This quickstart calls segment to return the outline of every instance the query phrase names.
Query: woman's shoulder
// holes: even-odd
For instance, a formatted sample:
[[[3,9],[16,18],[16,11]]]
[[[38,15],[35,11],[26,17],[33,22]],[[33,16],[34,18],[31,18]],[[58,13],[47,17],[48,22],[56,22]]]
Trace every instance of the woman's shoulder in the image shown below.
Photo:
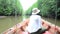
[[[38,15],[32,15],[29,17],[37,17],[37,18],[42,16]]]
[[[42,17],[40,15],[36,15],[38,17]]]

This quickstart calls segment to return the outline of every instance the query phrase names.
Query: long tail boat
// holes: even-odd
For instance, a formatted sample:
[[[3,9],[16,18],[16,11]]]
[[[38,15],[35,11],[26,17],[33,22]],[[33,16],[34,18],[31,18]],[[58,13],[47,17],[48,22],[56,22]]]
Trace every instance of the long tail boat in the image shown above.
[[[26,20],[22,22],[17,24],[11,28],[10,28],[2,33],[0,34],[31,34],[29,33],[25,31],[24,31],[27,26],[28,26],[29,20],[30,19],[26,19]],[[50,27],[49,30],[48,30],[41,34],[60,34],[60,27],[57,26],[43,19],[42,20],[42,25],[46,28]]]

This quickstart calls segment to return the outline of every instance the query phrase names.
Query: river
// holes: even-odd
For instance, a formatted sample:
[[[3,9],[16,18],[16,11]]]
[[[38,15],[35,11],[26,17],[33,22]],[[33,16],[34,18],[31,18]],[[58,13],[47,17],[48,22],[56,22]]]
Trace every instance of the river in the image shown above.
[[[17,17],[13,16],[5,16],[7,17],[0,18],[0,33],[1,33],[14,25],[21,22],[23,18],[21,17],[23,16],[15,16]],[[49,18],[42,18],[44,19],[54,24],[55,24],[55,19]],[[56,25],[60,26],[60,20],[57,20],[57,21]],[[28,18],[27,15],[26,17]]]

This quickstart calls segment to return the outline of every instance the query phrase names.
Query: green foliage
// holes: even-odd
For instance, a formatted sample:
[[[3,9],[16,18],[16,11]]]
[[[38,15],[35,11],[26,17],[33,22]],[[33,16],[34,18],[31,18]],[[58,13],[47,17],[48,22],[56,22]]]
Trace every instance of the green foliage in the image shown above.
[[[40,14],[45,17],[49,17],[54,18],[57,16],[58,19],[60,16],[60,0],[38,0],[38,7],[41,11],[41,13]],[[57,14],[56,15],[56,13],[57,13]]]
[[[59,18],[60,16],[60,0],[37,0],[39,1],[34,4],[29,8],[28,9],[25,14],[27,15],[31,15],[32,9],[38,7],[38,10],[39,8],[41,12],[40,13],[42,16],[47,17],[55,18],[56,16],[56,11],[57,13],[57,18]],[[0,0],[0,15],[22,15],[23,9],[19,1],[20,0]]]
[[[60,10],[57,6],[57,3],[59,5],[57,1],[55,0],[38,0],[38,7],[41,11],[41,13],[40,14],[45,17],[50,17],[55,18],[56,16],[56,11],[57,13],[57,17],[60,16]]]
[[[20,3],[19,4],[19,0],[0,0],[0,15],[7,15],[5,16],[9,15],[7,16],[12,15],[18,14],[18,15],[22,14],[22,7]]]

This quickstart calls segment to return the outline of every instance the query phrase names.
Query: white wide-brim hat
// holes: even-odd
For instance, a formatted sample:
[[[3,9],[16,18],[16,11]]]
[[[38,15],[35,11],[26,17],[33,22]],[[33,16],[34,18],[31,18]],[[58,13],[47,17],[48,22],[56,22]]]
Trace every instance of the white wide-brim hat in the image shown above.
[[[33,14],[37,14],[41,11],[37,8],[33,8],[32,13]],[[36,13],[35,11],[36,9]]]

